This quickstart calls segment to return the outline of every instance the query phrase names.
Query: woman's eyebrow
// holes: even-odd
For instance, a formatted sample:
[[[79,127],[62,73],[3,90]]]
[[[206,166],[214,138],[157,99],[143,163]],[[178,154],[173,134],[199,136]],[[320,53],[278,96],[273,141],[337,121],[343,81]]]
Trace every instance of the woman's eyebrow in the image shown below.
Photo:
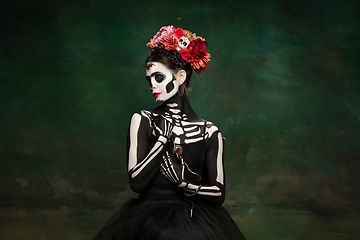
[[[149,76],[147,75],[144,77],[149,81],[152,79],[150,78],[157,74],[162,74],[164,73],[158,71],[153,73]]]
[[[156,74],[162,74],[164,73],[158,71],[153,73],[149,76],[152,77]]]

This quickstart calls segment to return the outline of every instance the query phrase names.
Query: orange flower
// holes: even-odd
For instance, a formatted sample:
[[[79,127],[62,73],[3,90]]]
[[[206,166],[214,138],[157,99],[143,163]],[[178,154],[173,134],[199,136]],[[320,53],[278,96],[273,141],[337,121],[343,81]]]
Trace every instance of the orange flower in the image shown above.
[[[209,53],[205,53],[207,54],[201,59],[194,60],[196,59],[194,59],[191,63],[191,67],[199,74],[201,74],[201,72],[206,70],[208,65],[209,65],[210,59],[210,55]]]
[[[205,38],[198,36],[197,37],[195,33],[194,32],[192,36],[193,40],[200,39],[203,41],[205,41]]]
[[[165,37],[161,39],[158,41],[162,44],[165,49],[171,51],[171,50],[175,50],[177,46],[177,40],[178,39],[169,37]]]

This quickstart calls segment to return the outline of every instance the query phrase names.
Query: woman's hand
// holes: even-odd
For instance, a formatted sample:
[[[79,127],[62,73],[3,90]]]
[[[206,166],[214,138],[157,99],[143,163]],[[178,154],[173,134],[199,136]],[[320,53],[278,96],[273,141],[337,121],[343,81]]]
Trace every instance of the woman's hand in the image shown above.
[[[196,185],[190,184],[188,180],[186,180],[184,176],[185,168],[185,162],[184,162],[182,157],[177,158],[174,154],[169,154],[167,150],[163,156],[163,160],[160,163],[159,169],[162,174],[171,182],[175,184],[175,185],[183,190],[185,195],[189,196],[193,196],[194,195],[198,192],[201,187],[201,185]]]
[[[185,165],[182,157],[181,156],[179,160],[176,156],[172,154],[170,155],[168,151],[165,151],[165,153],[159,167],[160,171],[168,180],[176,185],[181,188],[185,187],[187,184],[184,178]]]
[[[160,115],[162,116],[158,122],[158,125],[154,124],[154,128],[156,136],[160,137],[161,136],[165,137],[168,141],[169,140],[172,134],[173,124],[173,120],[170,118],[164,117],[166,116]]]

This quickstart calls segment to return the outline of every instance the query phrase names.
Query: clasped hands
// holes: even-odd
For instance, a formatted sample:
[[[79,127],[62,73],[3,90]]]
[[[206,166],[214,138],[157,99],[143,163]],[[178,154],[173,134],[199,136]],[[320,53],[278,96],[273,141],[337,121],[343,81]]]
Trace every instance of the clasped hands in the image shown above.
[[[165,151],[165,153],[161,162],[160,163],[159,169],[162,174],[171,182],[178,186],[179,188],[183,188],[187,186],[187,182],[184,177],[185,165],[182,157],[178,158],[177,158],[175,154],[170,153],[170,155],[168,151]]]
[[[173,153],[166,150],[160,163],[159,169],[162,174],[171,182],[178,186],[178,187],[183,188],[187,186],[187,182],[184,177],[185,168],[185,164],[181,155],[177,156]],[[159,141],[163,142],[165,144],[169,143],[172,134],[173,124],[173,119],[164,117],[162,114],[162,117],[158,123],[159,124],[154,126],[154,129]]]

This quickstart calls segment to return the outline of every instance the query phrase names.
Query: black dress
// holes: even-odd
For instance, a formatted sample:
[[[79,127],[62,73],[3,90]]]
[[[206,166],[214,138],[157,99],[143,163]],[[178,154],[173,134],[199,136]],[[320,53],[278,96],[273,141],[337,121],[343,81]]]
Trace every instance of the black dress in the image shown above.
[[[125,203],[121,209],[113,215],[101,230],[95,237],[94,240],[116,240],[147,239],[151,240],[155,239],[164,240],[182,240],[186,239],[201,240],[240,240],[245,238],[225,209],[221,206],[213,206],[196,201],[192,201],[186,198],[183,194],[178,192],[177,189],[157,189],[153,188],[140,195],[138,199],[131,199]]]
[[[226,210],[219,204],[215,204],[195,195],[191,197],[184,195],[183,191],[170,182],[164,175],[163,176],[158,170],[150,184],[142,191],[137,199],[131,199],[124,204],[121,209],[114,214],[100,231],[92,240],[154,240],[206,240],[244,240],[245,238]],[[183,145],[184,159],[189,159],[188,164],[192,170],[195,163],[204,165],[204,157],[201,152],[204,147],[204,141],[200,141],[191,145]],[[207,185],[206,169],[202,174],[202,184]],[[153,136],[148,139],[151,147],[157,139]],[[191,153],[189,148],[196,149],[201,151]],[[191,180],[191,175],[187,178]]]

